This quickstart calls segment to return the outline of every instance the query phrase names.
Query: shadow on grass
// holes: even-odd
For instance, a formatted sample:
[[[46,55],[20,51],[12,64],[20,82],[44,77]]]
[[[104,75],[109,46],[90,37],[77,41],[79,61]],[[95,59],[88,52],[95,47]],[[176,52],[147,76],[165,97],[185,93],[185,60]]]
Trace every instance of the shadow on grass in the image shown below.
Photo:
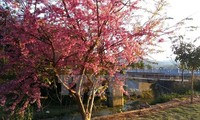
[[[74,105],[69,107],[61,106],[49,106],[45,108],[40,111],[34,111],[33,116],[33,120],[45,119],[49,118],[48,119],[50,118],[61,119],[65,116],[68,115],[72,115],[78,112],[78,110],[77,106]]]

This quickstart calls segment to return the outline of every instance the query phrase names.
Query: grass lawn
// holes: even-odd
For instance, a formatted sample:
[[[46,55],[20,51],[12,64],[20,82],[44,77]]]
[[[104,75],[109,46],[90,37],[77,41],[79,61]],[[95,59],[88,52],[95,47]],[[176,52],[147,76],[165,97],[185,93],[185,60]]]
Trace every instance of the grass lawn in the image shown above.
[[[175,108],[171,108],[166,110],[155,113],[152,113],[141,117],[133,118],[127,118],[127,120],[133,120],[131,119],[138,120],[200,120],[200,103],[196,104],[189,105],[181,106]]]

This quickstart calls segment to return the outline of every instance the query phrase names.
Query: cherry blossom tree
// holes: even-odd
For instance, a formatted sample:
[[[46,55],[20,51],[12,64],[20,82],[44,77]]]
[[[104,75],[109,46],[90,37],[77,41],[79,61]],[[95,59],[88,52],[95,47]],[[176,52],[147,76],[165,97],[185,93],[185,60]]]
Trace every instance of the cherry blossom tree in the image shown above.
[[[105,75],[114,76],[118,71],[124,68],[131,63],[138,61],[147,53],[149,45],[154,45],[164,40],[159,37],[165,33],[163,26],[164,17],[162,10],[166,3],[164,0],[156,1],[134,0],[57,0],[53,1],[49,0],[22,0],[18,1],[14,0],[7,0],[3,2],[8,9],[2,9],[1,13],[8,14],[0,19],[5,20],[1,34],[3,37],[0,44],[6,48],[1,51],[1,59],[7,59],[2,68],[1,74],[11,70],[15,75],[14,79],[8,81],[0,87],[0,93],[1,105],[6,105],[7,95],[12,96],[12,101],[6,109],[13,113],[17,106],[21,106],[19,112],[23,114],[26,107],[35,102],[41,107],[40,101],[41,97],[40,89],[54,83],[59,81],[70,93],[75,99],[80,108],[80,112],[84,120],[89,120],[91,118],[94,99],[97,94],[99,89],[109,79],[98,76]],[[120,76],[115,76],[115,84],[120,85],[123,91],[123,82]],[[84,106],[82,94],[88,93],[87,101]],[[65,76],[63,80],[62,74]],[[73,80],[70,79],[73,76]]]

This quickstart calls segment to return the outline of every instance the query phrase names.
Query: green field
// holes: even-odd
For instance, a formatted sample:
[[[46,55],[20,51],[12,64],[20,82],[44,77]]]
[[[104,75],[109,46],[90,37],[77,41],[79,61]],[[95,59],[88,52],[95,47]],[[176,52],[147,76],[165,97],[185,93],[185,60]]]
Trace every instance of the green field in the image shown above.
[[[166,110],[155,113],[152,113],[141,117],[135,118],[129,118],[126,120],[133,120],[131,119],[138,120],[200,120],[200,103],[196,104],[189,105],[181,106],[175,108],[171,108]]]

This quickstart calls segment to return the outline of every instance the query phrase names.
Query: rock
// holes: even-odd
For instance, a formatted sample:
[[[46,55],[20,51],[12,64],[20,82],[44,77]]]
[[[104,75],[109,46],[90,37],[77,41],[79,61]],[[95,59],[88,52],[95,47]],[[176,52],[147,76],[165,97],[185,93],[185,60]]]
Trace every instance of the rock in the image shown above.
[[[140,109],[146,108],[150,108],[151,106],[146,102],[147,103],[140,104]]]

